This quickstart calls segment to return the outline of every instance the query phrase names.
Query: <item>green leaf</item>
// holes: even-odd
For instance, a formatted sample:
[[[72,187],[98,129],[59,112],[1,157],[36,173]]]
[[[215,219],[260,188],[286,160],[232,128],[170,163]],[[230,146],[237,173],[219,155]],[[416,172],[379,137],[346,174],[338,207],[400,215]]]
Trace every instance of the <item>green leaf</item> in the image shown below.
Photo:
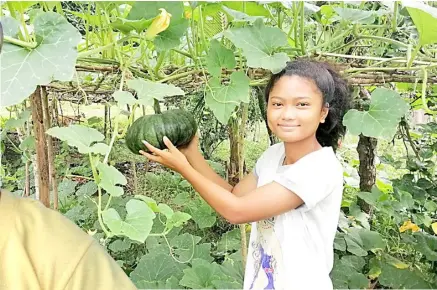
[[[85,196],[83,195],[91,196],[95,194],[97,192],[98,188],[98,187],[95,182],[91,181],[88,182],[80,186],[76,192],[76,195],[79,196]]]
[[[242,49],[244,55],[247,59],[247,64],[249,67],[270,69],[274,73],[281,71],[285,66],[289,58],[285,53],[275,53],[275,49],[288,45],[286,34],[283,31],[276,27],[266,27],[261,19],[259,19],[251,26],[240,28],[232,28],[224,32],[224,35],[234,43],[236,47]]]
[[[6,17],[2,17],[1,21],[2,23],[3,32],[5,36],[16,37],[18,34],[20,30],[20,22],[14,18],[7,16]]]
[[[365,262],[364,258],[358,256],[348,255],[347,256],[343,256],[341,259],[342,263],[349,266],[353,268],[357,271],[360,272],[364,266],[366,262]]]
[[[423,3],[406,2],[405,5],[419,33],[419,45],[427,45],[437,43],[437,8],[427,5]]]
[[[356,238],[357,233],[360,237],[362,242],[362,246],[364,250],[370,251],[371,250],[381,249],[385,249],[386,245],[386,244],[379,233],[377,232],[365,229],[360,229],[356,228],[350,230],[350,234],[354,235]]]
[[[90,146],[95,142],[99,142],[104,140],[104,135],[95,129],[80,125],[71,125],[68,127],[53,127],[49,129],[46,133],[63,141],[67,142],[69,146],[76,147],[81,154],[87,154],[93,151]]]
[[[231,9],[227,7],[223,6],[222,9],[226,12],[228,16],[230,16],[231,21],[235,23],[236,22],[247,22],[252,23],[256,21],[258,19],[263,18],[263,16],[250,16],[245,13]]]
[[[155,17],[160,14],[159,8],[163,8],[172,15],[171,20],[182,18],[184,9],[183,2],[175,1],[149,1],[145,2],[139,1],[135,1],[129,13],[127,19],[132,20],[151,19]]]
[[[109,153],[110,148],[107,144],[103,143],[96,143],[90,147],[90,152],[97,154],[104,155],[106,155],[108,151]]]
[[[194,259],[202,259],[211,262],[214,260],[210,255],[211,249],[211,243],[206,243],[199,245],[197,245],[202,238],[186,233],[184,234],[177,236],[170,241],[170,244],[174,250],[174,252],[178,257],[181,262],[186,263],[190,262]]]
[[[116,209],[110,208],[102,213],[103,220],[114,235],[122,235],[126,236],[132,240],[144,243],[150,232],[151,231],[155,214],[144,202],[138,200],[132,199],[127,202],[126,207],[127,214],[124,222],[120,217]]]
[[[130,277],[131,279],[139,289],[150,289],[150,286],[145,285],[146,281],[156,283],[161,282],[165,282],[174,277],[180,279],[184,273],[182,271],[187,268],[186,264],[179,263],[172,258],[168,253],[152,252],[141,257],[140,261],[134,271],[131,272]]]
[[[70,179],[63,179],[61,183],[58,184],[58,191],[60,195],[70,196],[70,195],[74,194],[76,186],[77,186],[78,182],[69,180]]]
[[[352,228],[349,233],[348,233],[344,236],[347,246],[347,251],[357,256],[367,256],[367,250],[364,249],[363,241],[357,229]]]
[[[207,203],[202,200],[197,201],[194,205],[189,207],[189,208],[192,218],[196,223],[198,225],[200,229],[211,227],[215,224],[216,220],[216,216],[215,212]]]
[[[159,212],[165,215],[167,219],[167,220],[171,218],[174,214],[174,212],[168,205],[164,204],[159,204],[158,206]]]
[[[152,23],[153,19],[130,20],[119,17],[118,18],[117,16],[117,20],[113,21],[110,25],[114,28],[119,30],[125,34],[129,34],[132,30],[134,30],[138,33],[140,33],[150,26],[151,22]]]
[[[399,269],[406,269],[410,266],[409,265],[394,257],[388,254],[383,254],[384,260],[389,264]]]
[[[437,261],[437,237],[429,235],[430,234],[419,232],[417,232],[413,234],[416,239],[417,244],[415,245],[415,249],[425,255],[428,260],[431,261]]]
[[[222,2],[224,6],[228,7],[234,10],[243,12],[251,16],[259,16],[270,17],[270,13],[269,12],[266,8],[259,4],[255,2],[237,1],[224,1],[226,2]]]
[[[391,287],[393,289],[430,289],[429,283],[424,280],[416,271],[411,271],[407,269],[399,269],[387,264],[382,264],[381,273],[378,280],[380,284],[387,287]]]
[[[240,229],[236,228],[223,234],[217,245],[217,251],[223,253],[240,249],[241,247],[241,236]]]
[[[365,11],[365,10],[349,8],[333,7],[334,11],[343,19],[346,21],[353,23],[366,24],[370,24],[374,23],[375,19],[374,11]]]
[[[192,268],[184,269],[184,275],[180,282],[180,286],[188,287],[194,289],[199,289],[212,288],[212,281],[223,275],[220,268],[216,263],[212,263],[212,264],[208,261],[203,260],[199,259],[194,259],[192,264]]]
[[[433,212],[437,211],[437,203],[436,203],[433,201],[427,201],[424,205],[424,206],[429,212]]]
[[[103,163],[101,163],[96,167],[99,171],[99,175],[100,181],[99,185],[106,191],[114,197],[118,196],[122,196],[124,192],[123,187],[117,186],[118,184],[122,185],[126,185],[127,181],[124,175],[114,167]]]
[[[220,42],[213,38],[210,43],[210,47],[209,52],[206,58],[208,71],[212,76],[219,78],[221,75],[221,68],[233,69],[235,67],[236,63],[233,51],[224,47]]]
[[[166,96],[184,95],[186,93],[179,88],[173,85],[164,84],[156,83],[151,81],[140,79],[133,79],[127,81],[128,87],[136,91],[138,96],[138,104],[153,106],[154,102],[154,98],[158,100],[162,100]]]
[[[355,109],[350,110],[344,115],[343,124],[347,127],[351,134],[357,135],[362,134],[369,137],[391,139],[396,132],[399,121],[407,113],[409,106],[405,101],[401,99],[400,95],[395,91],[383,88],[376,88],[372,93],[372,98],[369,110],[367,111],[359,111]]]
[[[180,227],[185,224],[185,223],[191,219],[191,215],[178,211],[173,214],[169,220],[168,218],[166,225],[168,229],[170,229],[174,227]]]
[[[237,72],[233,72],[230,77],[230,84],[226,86],[221,85],[219,79],[213,77],[208,83],[207,94],[206,92],[205,101],[207,105],[213,112],[215,116],[222,124],[226,125],[235,108],[242,102],[249,103],[250,99],[249,90],[249,79],[243,72],[239,71]]]
[[[129,105],[131,106],[138,102],[137,101],[133,95],[130,92],[126,91],[115,91],[113,95],[114,98],[120,107],[126,107],[124,106]]]
[[[19,148],[20,149],[24,151],[27,150],[31,150],[35,149],[35,137],[30,135],[31,136],[28,136],[20,143]]]
[[[188,26],[188,20],[184,18],[174,21],[172,20],[168,28],[157,35],[154,40],[154,43],[158,51],[166,51],[179,46],[180,44],[180,39],[184,34],[187,30]]]
[[[132,243],[128,239],[124,238],[126,239],[118,239],[113,242],[109,245],[109,249],[114,252],[124,252],[130,249]]]
[[[31,116],[31,111],[27,110],[26,110],[22,112],[21,112],[17,118],[18,119],[12,118],[8,119],[5,124],[5,129],[9,129],[16,128],[24,126],[27,121],[28,121],[30,116]]]
[[[3,107],[18,104],[31,95],[35,90],[38,85],[44,85],[48,84],[54,80],[65,81],[71,80],[74,74],[77,55],[76,47],[81,40],[81,36],[77,29],[68,22],[66,18],[57,13],[51,12],[46,12],[37,16],[33,24],[36,38],[39,44],[35,49],[27,49],[8,43],[4,43],[0,59],[1,66],[0,73],[2,76],[0,84]],[[17,28],[9,28],[7,32],[14,32]]]
[[[365,275],[357,272],[358,273],[353,273],[349,278],[349,289],[367,289],[368,285],[369,285],[369,281]]]
[[[346,251],[346,242],[344,238],[345,234],[343,233],[337,232],[334,241],[334,249],[341,251]]]
[[[139,199],[143,201],[155,212],[160,212],[160,210],[155,200],[149,197],[141,195],[135,195],[135,198]]]

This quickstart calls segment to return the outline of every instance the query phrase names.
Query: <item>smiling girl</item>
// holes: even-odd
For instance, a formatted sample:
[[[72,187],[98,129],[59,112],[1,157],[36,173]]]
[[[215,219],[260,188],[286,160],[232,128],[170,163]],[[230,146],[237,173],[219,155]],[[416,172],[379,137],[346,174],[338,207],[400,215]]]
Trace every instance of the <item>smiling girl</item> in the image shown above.
[[[335,154],[339,142],[345,132],[342,119],[349,107],[350,92],[346,82],[327,64],[308,60],[299,60],[290,63],[280,72],[272,76],[265,90],[268,125],[272,131],[282,142],[269,147],[257,161],[255,168],[234,187],[229,184],[210,168],[198,149],[197,135],[186,148],[178,149],[164,136],[164,142],[169,150],[160,150],[144,142],[153,155],[140,150],[141,154],[178,172],[186,179],[210,206],[232,224],[252,223],[244,283],[244,289],[333,289],[332,283],[329,275],[333,266],[333,243],[339,218],[343,188],[343,169]]]

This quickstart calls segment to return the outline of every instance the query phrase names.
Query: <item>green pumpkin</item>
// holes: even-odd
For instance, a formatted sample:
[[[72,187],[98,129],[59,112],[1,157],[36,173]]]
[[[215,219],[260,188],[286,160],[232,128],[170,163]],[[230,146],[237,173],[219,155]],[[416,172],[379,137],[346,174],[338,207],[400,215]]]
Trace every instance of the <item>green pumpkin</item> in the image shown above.
[[[196,134],[198,126],[192,114],[186,111],[179,109],[165,111],[161,114],[146,115],[139,118],[128,128],[125,138],[126,144],[130,151],[136,154],[139,154],[139,150],[148,151],[147,147],[142,142],[143,139],[155,147],[161,149],[166,149],[167,147],[163,141],[163,137],[167,136],[174,145],[178,147],[188,144]]]

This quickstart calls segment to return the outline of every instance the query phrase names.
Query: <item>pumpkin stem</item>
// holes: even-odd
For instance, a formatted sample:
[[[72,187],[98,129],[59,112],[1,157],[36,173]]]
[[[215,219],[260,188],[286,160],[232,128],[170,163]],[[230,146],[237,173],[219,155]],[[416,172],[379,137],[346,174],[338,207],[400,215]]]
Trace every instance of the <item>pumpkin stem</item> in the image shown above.
[[[160,114],[162,113],[161,110],[159,102],[157,99],[154,99],[154,108],[155,114]]]

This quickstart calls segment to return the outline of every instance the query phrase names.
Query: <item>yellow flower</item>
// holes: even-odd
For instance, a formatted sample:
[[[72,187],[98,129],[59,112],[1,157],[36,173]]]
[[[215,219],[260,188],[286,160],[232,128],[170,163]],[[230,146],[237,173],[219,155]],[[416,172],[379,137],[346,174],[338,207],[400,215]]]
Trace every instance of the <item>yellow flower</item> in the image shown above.
[[[400,232],[404,232],[408,230],[412,230],[412,232],[418,232],[420,229],[417,225],[413,223],[409,220],[407,221],[404,222],[404,223],[399,229]]]
[[[147,40],[151,40],[158,34],[163,31],[167,29],[170,23],[170,19],[172,15],[162,8],[160,8],[161,13],[156,17],[155,18],[149,27],[146,32],[146,38]]]
[[[437,222],[434,222],[431,226],[435,234],[437,235]]]

